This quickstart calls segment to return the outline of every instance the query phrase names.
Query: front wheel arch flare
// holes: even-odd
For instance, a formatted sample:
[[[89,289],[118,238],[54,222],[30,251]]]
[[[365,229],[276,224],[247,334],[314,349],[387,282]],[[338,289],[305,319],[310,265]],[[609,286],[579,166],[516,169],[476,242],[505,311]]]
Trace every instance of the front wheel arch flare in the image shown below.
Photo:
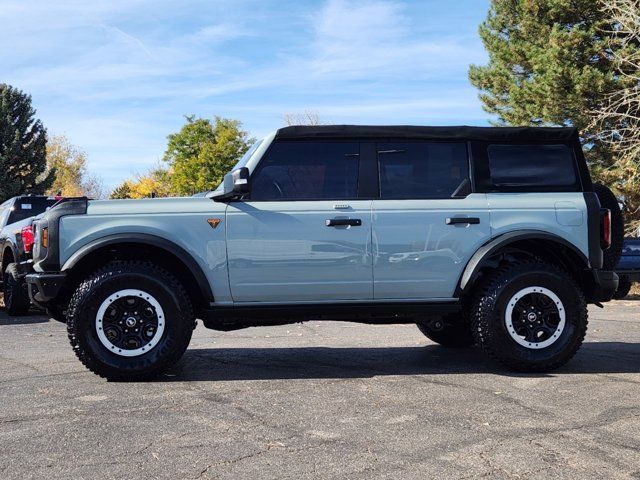
[[[206,308],[214,299],[210,284],[202,269],[193,257],[185,249],[171,241],[155,235],[147,234],[116,234],[103,237],[79,248],[64,264],[61,270],[73,273],[83,269],[83,265],[95,261],[95,256],[104,253],[105,257],[103,264],[113,259],[108,257],[115,251],[125,252],[138,248],[151,248],[158,252],[164,252],[167,258],[175,259],[192,278],[202,301],[200,306]],[[191,285],[187,285],[190,296],[194,293]],[[84,278],[78,278],[79,282]]]

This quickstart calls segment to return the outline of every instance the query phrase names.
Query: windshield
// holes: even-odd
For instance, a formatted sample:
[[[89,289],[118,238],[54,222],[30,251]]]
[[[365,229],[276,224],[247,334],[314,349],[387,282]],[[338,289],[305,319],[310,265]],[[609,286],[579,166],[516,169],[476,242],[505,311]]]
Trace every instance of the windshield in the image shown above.
[[[264,139],[262,139],[255,142],[245,153],[232,168],[230,171],[232,171],[245,166],[251,158],[253,154],[259,147],[262,143]],[[222,188],[224,181],[222,181],[220,185],[215,190],[219,190]]]

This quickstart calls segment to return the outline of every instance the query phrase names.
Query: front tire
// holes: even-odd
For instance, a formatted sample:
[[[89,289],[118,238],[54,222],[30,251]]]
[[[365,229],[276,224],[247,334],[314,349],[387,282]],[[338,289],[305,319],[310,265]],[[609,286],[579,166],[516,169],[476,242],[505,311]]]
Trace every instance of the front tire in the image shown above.
[[[112,262],[80,284],[72,297],[67,310],[67,327],[70,343],[81,362],[95,374],[112,381],[140,381],[152,379],[168,369],[182,357],[190,341],[195,323],[191,302],[183,286],[173,275],[152,263],[132,262]]]
[[[19,276],[16,263],[10,263],[7,267],[4,273],[3,280],[3,289],[5,308],[8,314],[12,316],[22,316],[28,314],[30,307],[30,300],[25,280]]]
[[[568,273],[550,264],[537,262],[515,264],[496,270],[481,286],[475,298],[472,325],[476,341],[488,355],[513,370],[527,372],[546,372],[566,364],[575,354],[583,342],[587,328],[587,307],[582,291]]]

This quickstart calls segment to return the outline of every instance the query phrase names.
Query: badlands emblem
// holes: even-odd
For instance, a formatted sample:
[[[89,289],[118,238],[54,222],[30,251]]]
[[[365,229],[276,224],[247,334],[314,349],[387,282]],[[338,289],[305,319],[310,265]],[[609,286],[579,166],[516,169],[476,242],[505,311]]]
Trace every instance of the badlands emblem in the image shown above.
[[[207,219],[208,224],[214,229],[220,224],[221,220],[220,218],[209,218],[211,219]]]

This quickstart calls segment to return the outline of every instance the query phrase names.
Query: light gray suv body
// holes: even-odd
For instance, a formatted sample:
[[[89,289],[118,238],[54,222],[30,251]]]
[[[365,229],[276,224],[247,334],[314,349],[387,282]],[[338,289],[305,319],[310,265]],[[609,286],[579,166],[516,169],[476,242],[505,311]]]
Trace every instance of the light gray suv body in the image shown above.
[[[203,197],[138,200],[72,201],[50,210],[36,225],[33,272],[27,276],[33,300],[67,323],[72,344],[85,366],[111,379],[138,379],[156,375],[178,360],[187,346],[197,317],[208,327],[223,330],[317,319],[416,323],[430,339],[447,346],[466,346],[477,343],[503,363],[520,370],[547,370],[565,363],[578,349],[586,330],[586,304],[610,300],[618,280],[613,272],[601,268],[611,226],[593,188],[574,129],[528,128],[323,126],[282,128],[254,145],[217,189]]]

